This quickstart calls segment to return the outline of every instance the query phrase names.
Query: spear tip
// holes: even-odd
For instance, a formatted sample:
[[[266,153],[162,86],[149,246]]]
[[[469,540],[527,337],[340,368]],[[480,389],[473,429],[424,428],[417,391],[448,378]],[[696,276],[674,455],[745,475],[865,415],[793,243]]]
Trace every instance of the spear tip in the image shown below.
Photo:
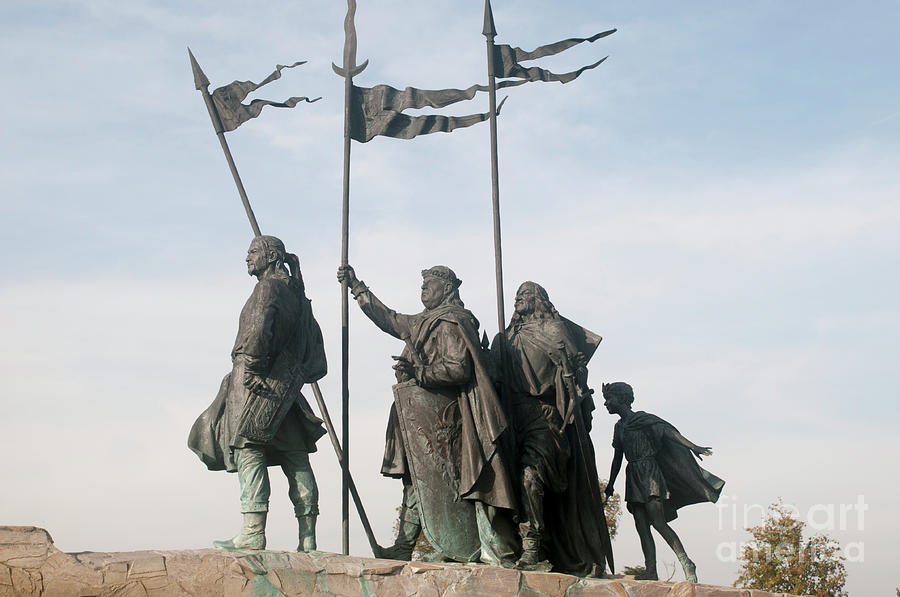
[[[210,82],[200,67],[190,48],[188,46],[188,50],[194,78],[195,89],[200,90],[209,86]]]
[[[490,1],[491,0],[485,0],[483,36],[484,35],[492,40],[497,34],[495,26]]]

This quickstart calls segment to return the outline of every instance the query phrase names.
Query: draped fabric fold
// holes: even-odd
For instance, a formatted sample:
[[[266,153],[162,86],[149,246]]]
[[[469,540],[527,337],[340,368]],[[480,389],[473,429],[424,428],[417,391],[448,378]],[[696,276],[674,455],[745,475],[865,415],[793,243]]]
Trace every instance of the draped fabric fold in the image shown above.
[[[482,122],[490,117],[490,113],[479,113],[462,116],[450,116],[435,114],[412,116],[402,113],[406,109],[442,108],[458,102],[473,99],[477,93],[489,91],[486,85],[473,85],[466,89],[455,89],[427,90],[410,87],[400,90],[383,84],[368,88],[353,85],[351,93],[350,114],[351,139],[364,143],[379,135],[410,140],[419,135],[437,132],[450,132],[458,128],[463,128]]]
[[[527,51],[504,44],[494,45],[494,66],[497,77],[522,79],[526,82],[541,81],[547,82],[556,81],[563,83],[572,81],[585,71],[599,66],[606,58],[600,60],[571,72],[558,74],[539,67],[525,67],[519,63],[554,55],[584,42],[592,43],[598,39],[608,36],[617,30],[612,29],[587,38],[571,38],[550,44],[543,45],[531,51]]]
[[[587,38],[571,38],[550,44],[543,45],[531,51],[525,51],[520,48],[513,48],[516,61],[526,61],[557,54],[574,46],[586,42],[592,43],[597,40],[615,33],[617,29],[611,29]]]
[[[211,96],[222,125],[224,132],[233,131],[245,122],[258,116],[265,106],[292,108],[301,102],[312,103],[322,98],[311,99],[307,97],[291,97],[282,102],[258,99],[252,101],[248,104],[242,103],[251,92],[281,77],[281,71],[286,68],[292,68],[306,63],[303,61],[299,61],[289,65],[277,65],[275,70],[260,83],[255,83],[251,81],[235,81],[211,92]]]

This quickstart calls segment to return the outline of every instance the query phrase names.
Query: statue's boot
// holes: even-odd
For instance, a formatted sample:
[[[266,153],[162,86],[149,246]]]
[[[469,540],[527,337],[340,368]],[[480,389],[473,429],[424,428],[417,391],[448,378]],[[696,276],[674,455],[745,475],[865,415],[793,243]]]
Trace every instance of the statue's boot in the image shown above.
[[[657,572],[655,567],[651,568],[645,568],[645,571],[639,574],[635,575],[635,580],[658,580]]]
[[[522,555],[516,563],[516,568],[529,571],[548,571],[553,567],[545,556],[540,539],[529,537],[524,537],[522,541],[523,547]]]
[[[248,512],[243,514],[243,525],[239,534],[232,538],[227,540],[213,542],[214,547],[230,551],[243,550],[264,550],[266,545],[265,530],[267,512]]]
[[[374,555],[379,558],[407,561],[411,560],[416,541],[421,531],[421,524],[408,521],[401,519],[397,538],[395,542],[392,546],[385,548],[378,546]]]
[[[299,541],[297,551],[306,552],[317,550],[316,539],[316,527],[317,515],[311,514],[307,515],[297,516],[299,532]]]
[[[694,583],[698,582],[696,571],[696,566],[692,560],[690,560],[686,554],[679,554],[678,559],[682,566],[687,582]]]

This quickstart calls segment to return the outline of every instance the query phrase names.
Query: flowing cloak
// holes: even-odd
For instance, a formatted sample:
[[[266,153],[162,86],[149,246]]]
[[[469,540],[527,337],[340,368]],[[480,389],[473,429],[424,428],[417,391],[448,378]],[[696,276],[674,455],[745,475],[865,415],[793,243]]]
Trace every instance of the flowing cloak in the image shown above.
[[[626,469],[626,501],[629,511],[633,510],[633,503],[646,501],[648,497],[659,497],[663,502],[667,522],[677,518],[677,509],[687,505],[704,502],[717,502],[725,481],[700,467],[691,450],[671,439],[678,430],[666,421],[652,414],[637,410],[625,420],[621,418],[614,428],[613,447],[623,450],[628,461]]]
[[[516,498],[501,447],[508,424],[496,393],[488,375],[477,334],[478,322],[471,312],[460,306],[448,304],[413,315],[400,314],[388,308],[365,287],[353,291],[360,308],[379,328],[397,338],[409,340],[401,355],[415,363],[409,344],[413,346],[424,365],[416,382],[423,387],[455,388],[461,416],[461,448],[459,494],[461,499],[479,501],[495,507],[514,510]],[[384,458],[381,473],[386,476],[400,478],[409,474],[396,406],[392,403],[387,426]]]
[[[606,558],[602,537],[608,536],[605,515],[597,511],[595,499],[600,493],[594,462],[594,448],[589,436],[580,437],[575,423],[569,424],[561,441],[554,441],[555,430],[522,429],[521,419],[528,416],[514,407],[512,415],[515,422],[517,451],[520,456],[519,466],[538,464],[546,482],[544,505],[545,526],[544,543],[548,558],[555,570],[581,576],[591,573],[594,564],[604,565]],[[492,347],[503,381],[508,387],[514,404],[524,400],[541,401],[556,410],[547,420],[546,426],[554,426],[564,419],[571,399],[564,383],[560,351],[561,344],[570,357],[581,351],[590,360],[602,338],[566,319],[560,318],[533,318],[509,326],[503,334],[497,334]],[[590,429],[591,413],[594,409],[592,397],[586,395],[576,416],[582,417],[586,431]],[[586,386],[586,371],[580,370],[580,382]]]
[[[250,444],[266,446],[268,466],[281,465],[280,453],[297,450],[316,452],[315,442],[325,433],[321,420],[314,415],[307,401],[299,391],[302,384],[318,380],[326,374],[326,364],[322,335],[300,281],[292,278],[272,278],[260,280],[241,311],[237,336],[231,355],[234,368],[224,377],[214,401],[196,420],[189,434],[188,445],[210,470],[237,471],[232,450]],[[260,376],[273,388],[288,388],[281,397],[285,402],[269,424],[268,433],[274,437],[269,441],[250,440],[239,433],[241,417],[258,396],[252,395],[243,382],[245,371]]]

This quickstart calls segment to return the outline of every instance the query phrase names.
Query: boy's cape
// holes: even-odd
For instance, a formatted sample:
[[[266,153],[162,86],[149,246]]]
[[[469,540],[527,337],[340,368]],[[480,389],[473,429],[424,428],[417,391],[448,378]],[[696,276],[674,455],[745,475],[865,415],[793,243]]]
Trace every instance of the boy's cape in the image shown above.
[[[690,449],[665,439],[666,430],[678,431],[675,427],[655,415],[637,410],[623,425],[626,430],[642,430],[653,442],[657,450],[655,459],[666,481],[669,492],[669,499],[665,501],[666,520],[670,521],[677,517],[677,509],[687,505],[704,502],[717,502],[725,481],[700,467],[694,455]]]

